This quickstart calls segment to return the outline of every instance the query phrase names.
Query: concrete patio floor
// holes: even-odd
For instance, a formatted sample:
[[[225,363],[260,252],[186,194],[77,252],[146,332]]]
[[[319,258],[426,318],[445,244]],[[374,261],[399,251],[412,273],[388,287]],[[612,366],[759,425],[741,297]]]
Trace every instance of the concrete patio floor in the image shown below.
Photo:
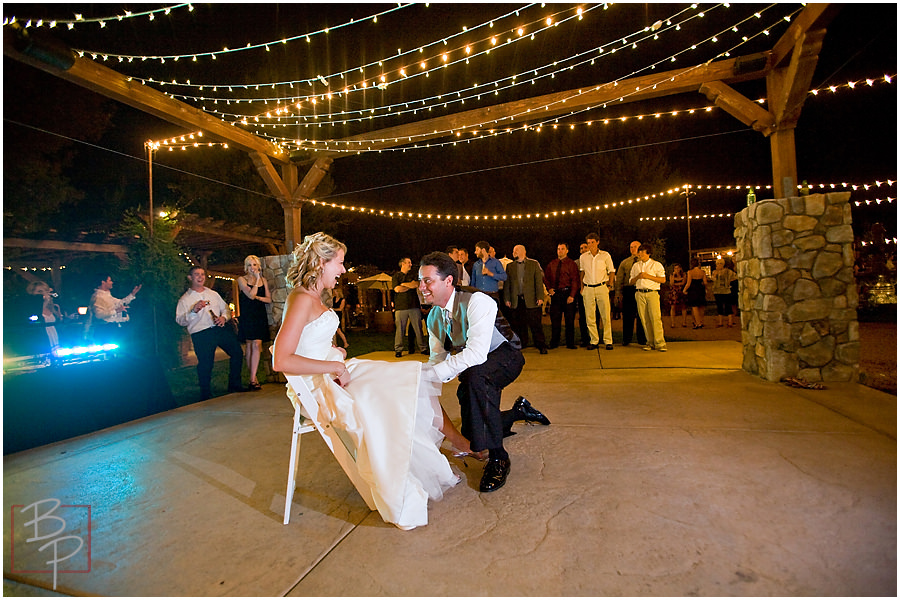
[[[637,346],[596,351],[557,349],[544,356],[527,348],[525,372],[504,393],[504,409],[521,393],[554,422],[549,427],[517,424],[506,445],[513,462],[507,486],[489,495],[477,492],[481,463],[450,459],[463,481],[430,507],[428,526],[403,533],[369,511],[317,434],[304,435],[290,525],[282,525],[292,410],[281,385],[265,385],[262,392],[228,395],[77,438],[4,457],[4,595],[53,595],[53,573],[26,573],[45,559],[25,538],[22,515],[13,523],[14,508],[51,497],[72,506],[65,534],[91,538],[89,573],[63,572],[84,569],[85,552],[61,564],[55,592],[72,595],[146,596],[685,596],[897,596],[897,533],[896,397],[854,384],[832,384],[824,391],[801,390],[761,380],[739,370],[741,345],[732,341],[670,343],[668,353],[644,352]],[[459,419],[454,384],[447,384],[441,400],[451,417]],[[392,351],[367,355],[371,358],[395,361]],[[90,505],[90,528],[83,515]]]

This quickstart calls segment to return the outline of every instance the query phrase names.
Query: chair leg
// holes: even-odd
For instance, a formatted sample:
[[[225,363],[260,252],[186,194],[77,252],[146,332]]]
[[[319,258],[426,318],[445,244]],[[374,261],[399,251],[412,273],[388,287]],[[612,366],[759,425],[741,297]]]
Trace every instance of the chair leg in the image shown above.
[[[300,413],[299,409],[295,409],[293,423],[291,451],[288,476],[283,524],[287,525],[289,523],[292,500],[296,483],[296,472],[299,456],[301,431],[300,433]]]

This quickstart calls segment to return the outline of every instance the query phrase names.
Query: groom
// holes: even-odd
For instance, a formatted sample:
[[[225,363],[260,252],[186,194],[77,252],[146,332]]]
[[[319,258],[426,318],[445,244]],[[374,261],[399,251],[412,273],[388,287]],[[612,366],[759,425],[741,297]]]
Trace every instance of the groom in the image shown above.
[[[431,355],[429,362],[423,369],[423,376],[446,383],[459,376],[457,395],[460,403],[462,422],[461,432],[470,442],[473,451],[489,450],[489,456],[480,484],[480,492],[491,492],[504,486],[510,469],[510,458],[503,446],[502,439],[510,434],[513,422],[523,420],[549,425],[550,421],[521,395],[510,410],[500,412],[501,390],[515,380],[521,372],[525,362],[521,352],[521,344],[502,315],[497,315],[497,303],[484,293],[458,291],[455,286],[459,268],[449,255],[434,251],[422,258],[419,270],[419,289],[426,303],[433,306],[427,318]]]

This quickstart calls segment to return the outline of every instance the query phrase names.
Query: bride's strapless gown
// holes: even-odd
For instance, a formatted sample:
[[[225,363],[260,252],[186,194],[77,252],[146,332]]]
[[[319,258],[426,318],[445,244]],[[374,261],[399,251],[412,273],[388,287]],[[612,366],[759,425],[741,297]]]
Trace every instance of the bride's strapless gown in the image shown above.
[[[427,524],[427,504],[429,499],[442,499],[443,491],[459,481],[439,447],[443,437],[439,430],[442,420],[439,398],[441,384],[424,382],[421,377],[421,362],[397,362],[351,359],[345,363],[350,373],[350,382],[345,389],[334,383],[331,375],[303,376],[320,405],[320,410],[326,410],[337,426],[345,430],[357,450],[357,467],[362,478],[370,484],[377,509],[384,520],[405,529]],[[343,359],[340,351],[332,346],[332,340],[341,319],[332,311],[328,310],[304,327],[295,354],[315,359],[338,361]]]

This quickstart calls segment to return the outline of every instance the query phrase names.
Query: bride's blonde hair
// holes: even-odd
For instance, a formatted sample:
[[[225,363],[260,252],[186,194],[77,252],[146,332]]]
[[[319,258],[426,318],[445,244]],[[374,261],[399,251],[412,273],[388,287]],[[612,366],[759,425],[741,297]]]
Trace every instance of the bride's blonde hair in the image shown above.
[[[346,253],[346,246],[332,237],[322,232],[318,232],[305,237],[303,243],[297,245],[292,254],[292,262],[285,277],[288,287],[293,288],[301,286],[309,290],[314,290],[322,271],[322,265],[332,260],[340,250]]]

